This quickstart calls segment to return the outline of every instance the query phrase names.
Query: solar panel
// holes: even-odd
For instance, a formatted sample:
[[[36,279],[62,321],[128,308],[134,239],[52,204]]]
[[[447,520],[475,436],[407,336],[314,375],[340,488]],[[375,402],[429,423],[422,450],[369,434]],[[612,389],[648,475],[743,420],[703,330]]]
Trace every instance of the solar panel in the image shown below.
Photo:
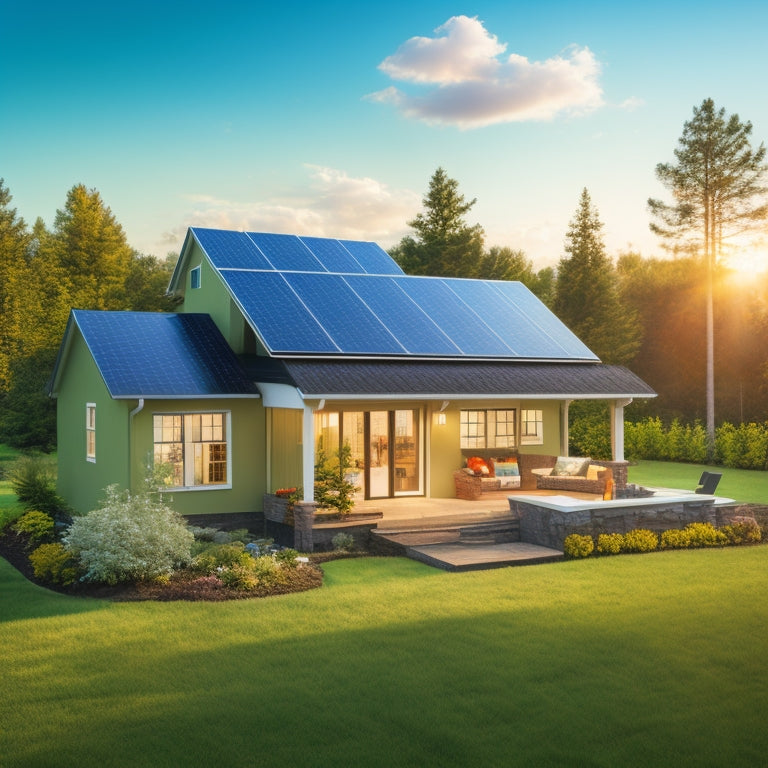
[[[301,236],[300,240],[309,248],[318,260],[329,272],[342,273],[365,273],[364,268],[339,241],[333,239]]]
[[[404,354],[406,350],[360,298],[352,290],[340,275],[291,273],[285,275],[286,280],[295,290],[309,310],[344,353],[379,354]]]
[[[239,232],[222,230],[193,228],[193,233],[215,267],[219,269],[230,268],[253,269],[270,269],[271,265],[249,237],[244,232]]]
[[[117,398],[148,395],[184,397],[243,394],[255,394],[255,387],[245,374],[237,359],[208,315],[193,314],[88,311],[74,310],[73,317],[112,396]]]
[[[363,267],[364,271],[370,274],[393,275],[400,275],[404,274],[399,265],[376,243],[359,241],[341,240],[340,242],[355,258]]]
[[[480,315],[458,297],[443,280],[425,277],[404,277],[395,279],[397,283],[430,317],[465,355],[514,357],[514,351],[482,320]],[[478,307],[478,312],[482,313],[484,308]]]
[[[597,356],[533,293],[519,282],[499,281],[493,281],[491,286],[503,296],[520,321],[528,326],[533,334],[535,329],[539,329],[556,343],[564,354],[551,356],[557,356],[570,358],[598,360]],[[545,357],[541,351],[537,356]]]
[[[235,271],[222,271],[222,276],[236,298],[254,329],[268,349],[273,352],[294,353],[338,353],[340,349],[292,289],[283,275],[275,272]]]
[[[326,270],[297,236],[291,235],[255,233],[248,233],[248,237],[255,243],[264,254],[274,269],[278,271],[306,271],[313,272]]]
[[[373,278],[366,276],[347,275],[343,278],[385,325],[409,353],[425,355],[460,355],[461,351],[417,304],[407,296],[392,278],[377,276]]]

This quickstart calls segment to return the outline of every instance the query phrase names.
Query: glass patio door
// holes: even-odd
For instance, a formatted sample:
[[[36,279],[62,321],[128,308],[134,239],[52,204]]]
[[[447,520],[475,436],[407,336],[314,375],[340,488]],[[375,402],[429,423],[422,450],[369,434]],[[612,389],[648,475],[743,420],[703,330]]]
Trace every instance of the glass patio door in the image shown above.
[[[422,453],[420,437],[420,413],[418,409],[389,411],[372,411],[368,413],[368,438],[366,446],[369,453],[367,462],[368,472],[368,498],[383,498],[402,495],[414,495],[422,492],[422,479],[421,475]]]

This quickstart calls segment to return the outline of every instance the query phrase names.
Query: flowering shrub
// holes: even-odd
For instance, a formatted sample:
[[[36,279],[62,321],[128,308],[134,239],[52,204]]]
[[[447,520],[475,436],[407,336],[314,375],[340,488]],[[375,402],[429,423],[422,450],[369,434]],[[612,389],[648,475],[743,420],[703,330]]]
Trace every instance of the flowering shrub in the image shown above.
[[[576,534],[569,534],[564,541],[564,552],[567,557],[574,558],[584,558],[589,556],[594,550],[594,542],[591,536]]]
[[[601,554],[611,555],[618,554],[621,552],[623,544],[623,535],[619,533],[612,533],[610,534],[599,534],[597,542],[597,551]]]
[[[74,583],[80,575],[76,560],[72,555],[62,544],[58,543],[46,543],[41,545],[31,553],[29,557],[35,576],[40,579],[55,584],[68,585]]]
[[[629,553],[637,553],[653,551],[657,549],[659,541],[657,534],[647,529],[633,529],[623,535],[623,542],[622,551]]]
[[[720,529],[727,539],[729,544],[737,545],[747,543],[759,543],[762,539],[761,531],[760,527],[754,519],[747,519],[743,520],[735,520],[730,524],[724,526]]]
[[[686,526],[685,530],[690,537],[691,545],[689,546],[698,548],[703,547],[722,546],[727,543],[727,538],[725,534],[716,528],[710,523],[694,522]]]
[[[671,529],[662,532],[660,539],[660,545],[661,549],[682,549],[691,547],[691,536],[689,530]]]
[[[115,485],[106,489],[106,500],[103,507],[75,519],[63,540],[68,550],[74,554],[85,571],[84,580],[115,584],[119,582],[151,580],[172,572],[176,568],[189,562],[193,535],[179,515],[159,499],[158,495],[147,492],[132,495],[127,491],[119,491]]]

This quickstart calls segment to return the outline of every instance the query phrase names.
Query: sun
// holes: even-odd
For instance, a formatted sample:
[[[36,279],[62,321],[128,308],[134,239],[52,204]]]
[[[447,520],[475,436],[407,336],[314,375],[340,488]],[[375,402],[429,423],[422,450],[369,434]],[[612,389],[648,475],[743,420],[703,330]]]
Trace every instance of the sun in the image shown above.
[[[725,266],[732,271],[732,278],[740,282],[747,283],[754,281],[756,278],[768,272],[768,249],[739,249],[728,255],[724,260]]]

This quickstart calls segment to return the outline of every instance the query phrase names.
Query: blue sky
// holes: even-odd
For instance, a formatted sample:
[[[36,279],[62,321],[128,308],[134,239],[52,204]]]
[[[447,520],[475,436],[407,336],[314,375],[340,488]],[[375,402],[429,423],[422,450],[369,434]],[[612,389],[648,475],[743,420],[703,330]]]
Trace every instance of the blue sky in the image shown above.
[[[484,226],[487,244],[524,249],[537,269],[557,262],[583,187],[588,189],[604,223],[605,242],[612,256],[631,246],[648,257],[661,252],[648,228],[647,197],[666,195],[654,176],[655,164],[671,160],[684,123],[705,97],[753,124],[754,145],[768,139],[768,95],[762,82],[768,69],[768,2],[659,2],[476,2],[470,5],[438,1],[370,3],[331,1],[324,3],[201,2],[55,3],[4,3],[0,8],[0,49],[4,52],[0,93],[0,170],[19,213],[31,224],[39,215],[50,226],[73,184],[97,188],[137,250],[158,255],[180,248],[187,225],[370,239],[388,247],[410,231],[405,223],[418,212],[432,172],[441,165],[468,199],[478,198],[468,221]]]

